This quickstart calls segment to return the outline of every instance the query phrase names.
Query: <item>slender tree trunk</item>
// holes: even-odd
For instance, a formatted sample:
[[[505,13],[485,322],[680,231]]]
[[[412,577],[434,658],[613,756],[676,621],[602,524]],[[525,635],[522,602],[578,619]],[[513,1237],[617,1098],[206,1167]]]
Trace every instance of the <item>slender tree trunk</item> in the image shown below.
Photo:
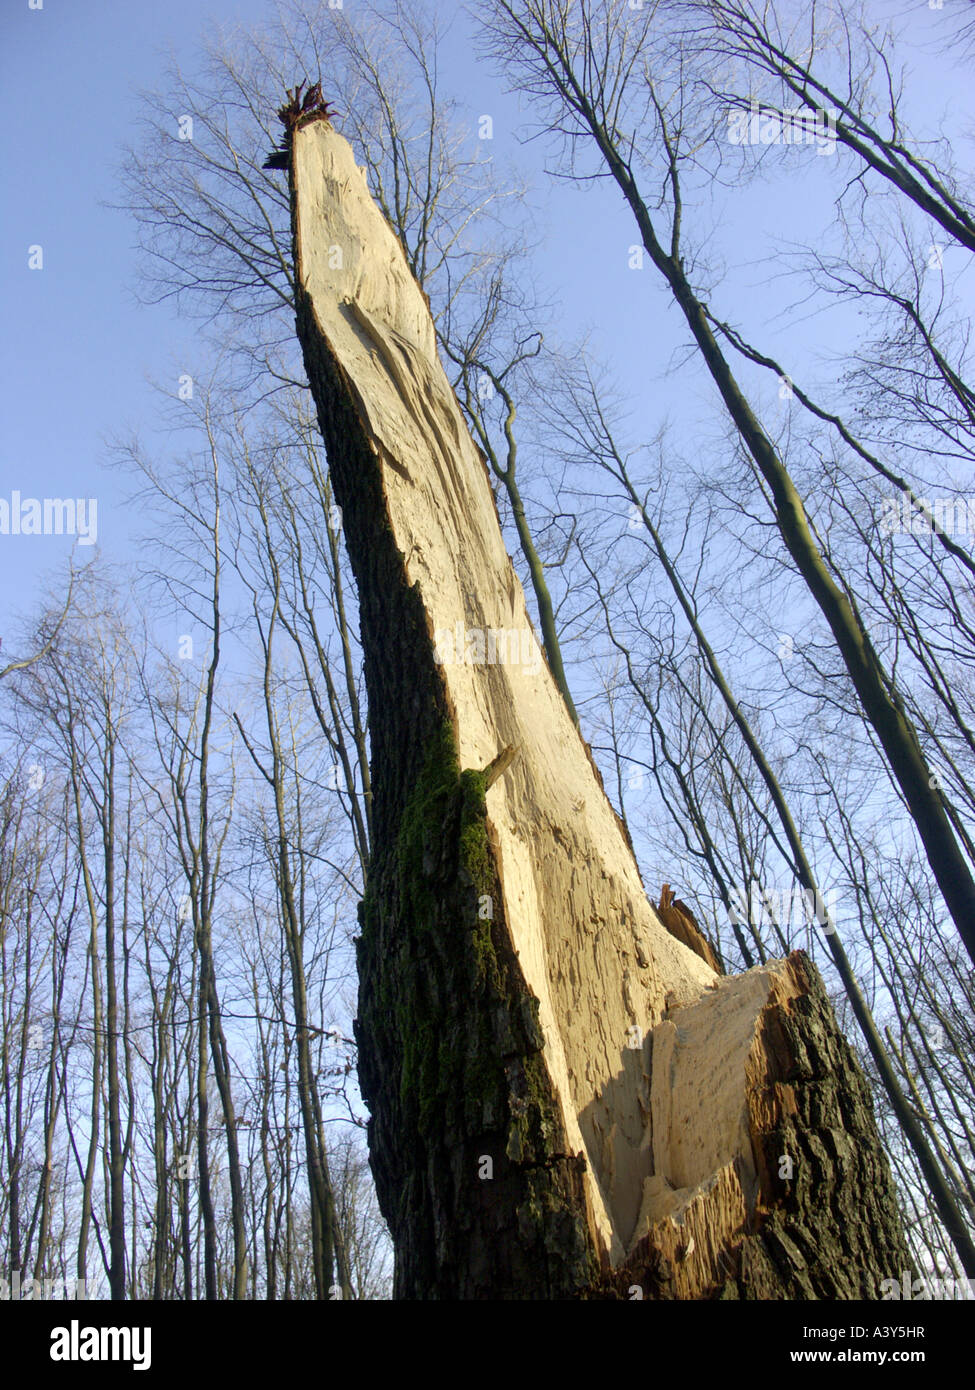
[[[789,473],[755,415],[716,340],[704,306],[692,290],[679,255],[667,253],[658,240],[648,208],[626,164],[596,115],[584,108],[598,148],[633,213],[644,246],[678,304],[739,435],[770,489],[778,530],[798,570],[829,625],[866,718],[875,731],[922,840],[931,868],[962,941],[975,962],[975,876],[954,831],[939,785],[925,759],[916,730],[891,677],[884,668],[852,603],[833,577],[811,531],[802,501]]]
[[[262,639],[264,646],[263,696],[271,761],[270,770],[263,767],[248,743],[251,756],[274,792],[277,844],[270,848],[275,860],[275,873],[289,970],[298,1062],[298,1089],[309,1184],[312,1238],[312,1258],[317,1299],[329,1299],[334,1268],[338,1270],[343,1299],[352,1295],[342,1233],[336,1218],[334,1196],[331,1186],[320,1106],[316,1091],[308,1017],[307,988],[304,955],[304,911],[300,894],[296,892],[293,852],[300,858],[302,851],[300,792],[296,804],[296,822],[290,832],[286,793],[287,768],[297,766],[298,750],[292,741],[288,759],[282,753],[281,734],[272,691],[274,635],[280,615],[281,578],[263,497],[259,504],[272,587],[272,611]],[[352,770],[347,768],[347,786],[353,786]],[[336,739],[341,736],[336,722]],[[360,835],[365,830],[359,821]]]
[[[45,1092],[44,1113],[44,1160],[40,1195],[40,1222],[35,1259],[34,1278],[41,1279],[47,1258],[51,1224],[51,1195],[55,1150],[55,1140],[61,1106],[63,1081],[59,1071],[59,1058],[61,1050],[60,1027],[61,1011],[66,980],[65,965],[70,934],[70,917],[64,926],[65,936],[63,943],[55,931],[51,954],[52,987],[51,996],[52,1034],[48,1055],[48,1078]]]
[[[198,941],[200,960],[197,999],[198,1023],[196,1069],[197,1131],[197,1178],[199,1193],[199,1202],[204,1234],[204,1298],[211,1302],[218,1298],[216,1231],[216,1219],[211,1186],[209,1145],[208,1052],[207,1030],[209,962]]]
[[[125,1244],[124,1181],[120,1101],[118,982],[116,952],[115,849],[115,734],[111,721],[111,712],[106,709],[105,745],[103,756],[102,805],[98,808],[103,840],[106,1009],[107,1109],[108,1128],[110,1289],[112,1300],[125,1299]]]
[[[87,1282],[87,1252],[91,1223],[95,1168],[101,1131],[101,1114],[100,1105],[103,1076],[103,1041],[105,1022],[102,1001],[102,983],[100,953],[98,941],[98,907],[94,883],[88,862],[80,786],[81,774],[72,728],[73,713],[69,703],[68,712],[73,806],[89,921],[88,963],[91,976],[92,1004],[92,1072],[88,1151],[83,1176],[76,1270],[78,1280]]]

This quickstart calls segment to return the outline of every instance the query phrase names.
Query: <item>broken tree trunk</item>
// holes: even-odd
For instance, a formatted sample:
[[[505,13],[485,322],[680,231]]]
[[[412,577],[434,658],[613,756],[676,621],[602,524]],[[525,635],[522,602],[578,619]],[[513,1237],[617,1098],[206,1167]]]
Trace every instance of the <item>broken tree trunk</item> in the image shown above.
[[[298,328],[357,583],[370,717],[374,842],[361,918],[358,1044],[373,1171],[396,1251],[395,1296],[403,1298],[504,1298],[627,1297],[635,1284],[645,1297],[877,1298],[880,1280],[911,1268],[864,1079],[836,1023],[817,970],[802,953],[726,979],[666,928],[645,893],[629,841],[542,657],[502,535],[486,470],[439,362],[430,309],[346,142],[317,118],[294,130],[291,169]]]

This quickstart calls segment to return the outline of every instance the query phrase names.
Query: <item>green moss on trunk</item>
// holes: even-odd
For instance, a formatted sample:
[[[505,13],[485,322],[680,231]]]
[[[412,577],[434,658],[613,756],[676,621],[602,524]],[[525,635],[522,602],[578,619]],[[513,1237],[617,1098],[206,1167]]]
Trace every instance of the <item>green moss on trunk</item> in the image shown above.
[[[421,1296],[524,1297],[534,1283],[539,1298],[566,1296],[588,1282],[593,1271],[579,1160],[567,1151],[562,1120],[545,1063],[537,1001],[526,986],[508,937],[488,831],[484,773],[460,769],[452,726],[445,720],[429,741],[414,788],[406,800],[393,852],[378,856],[361,914],[359,1035],[378,1064],[366,1067],[364,1087],[377,1124],[395,1125],[399,1136],[389,1158],[402,1157],[401,1171],[376,1174],[382,1196],[400,1195],[389,1218],[400,1254],[399,1291]],[[428,1204],[433,1249],[417,1249],[418,1203]],[[470,1260],[470,1240],[483,1241],[483,1257]]]

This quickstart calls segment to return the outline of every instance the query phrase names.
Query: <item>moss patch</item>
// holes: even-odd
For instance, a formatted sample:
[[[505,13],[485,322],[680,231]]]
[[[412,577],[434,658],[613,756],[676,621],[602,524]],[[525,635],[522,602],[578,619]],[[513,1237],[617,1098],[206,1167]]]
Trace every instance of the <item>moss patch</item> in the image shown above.
[[[374,1111],[387,1110],[402,1150],[416,1153],[412,1180],[399,1188],[401,1201],[417,1202],[416,1169],[451,1171],[457,1200],[481,1209],[484,1223],[517,1228],[516,1244],[548,1261],[555,1245],[580,1281],[588,1276],[588,1248],[580,1174],[575,1158],[567,1153],[561,1116],[544,1060],[537,1000],[526,986],[510,944],[488,830],[483,771],[460,769],[452,725],[444,720],[423,752],[420,772],[405,802],[394,846],[377,857],[362,910],[360,1031],[384,1063],[366,1097]],[[493,1177],[483,1181],[478,1176],[484,1157],[492,1159]],[[494,904],[491,916],[482,918],[477,910],[486,897]],[[404,1225],[415,1218],[401,1208]],[[460,1231],[442,1237],[449,1246]]]

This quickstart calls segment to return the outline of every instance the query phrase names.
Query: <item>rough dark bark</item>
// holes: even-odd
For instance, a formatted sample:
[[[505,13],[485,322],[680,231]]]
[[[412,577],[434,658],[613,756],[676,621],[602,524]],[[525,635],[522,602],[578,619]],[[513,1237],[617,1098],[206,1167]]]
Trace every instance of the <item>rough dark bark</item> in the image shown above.
[[[712,1278],[695,1283],[688,1269],[688,1223],[660,1225],[633,1250],[623,1266],[597,1282],[587,1297],[664,1299],[685,1297],[758,1300],[879,1299],[883,1280],[913,1269],[893,1199],[890,1166],[877,1140],[871,1097],[859,1064],[839,1030],[818,970],[802,950],[789,957],[779,985],[763,1012],[747,1092],[748,1129],[756,1179],[747,1216],[734,1230],[712,1264]]]
[[[503,921],[478,919],[480,895],[502,902],[486,841],[483,776],[459,770],[451,713],[422,603],[408,579],[385,514],[380,462],[365,441],[341,374],[317,332],[308,295],[298,293],[298,323],[359,594],[365,677],[369,695],[374,841],[357,951],[360,982],[357,1035],[361,1092],[370,1108],[369,1145],[379,1198],[396,1247],[396,1297],[563,1297],[589,1282],[591,1251],[578,1159],[568,1152],[558,1107],[538,1058],[542,1045],[535,1011]],[[492,1177],[480,1176],[490,1158]]]

